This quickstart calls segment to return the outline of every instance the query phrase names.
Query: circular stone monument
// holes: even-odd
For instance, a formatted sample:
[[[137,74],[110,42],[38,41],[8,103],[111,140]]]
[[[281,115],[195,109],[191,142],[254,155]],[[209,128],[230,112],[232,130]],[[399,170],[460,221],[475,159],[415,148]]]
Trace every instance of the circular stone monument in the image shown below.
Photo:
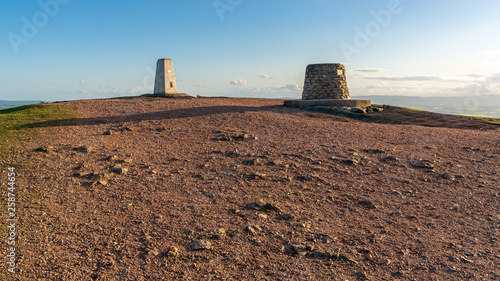
[[[299,107],[328,106],[335,107],[354,107],[359,108],[372,106],[370,100],[351,100],[347,85],[346,76],[346,71],[344,65],[339,63],[324,63],[322,64],[311,64],[307,66],[305,76],[303,91],[301,100],[284,100],[284,106]]]
[[[350,99],[349,91],[347,85],[344,65],[340,64],[312,64],[307,66],[306,70],[304,86],[302,96],[302,100],[325,99]]]

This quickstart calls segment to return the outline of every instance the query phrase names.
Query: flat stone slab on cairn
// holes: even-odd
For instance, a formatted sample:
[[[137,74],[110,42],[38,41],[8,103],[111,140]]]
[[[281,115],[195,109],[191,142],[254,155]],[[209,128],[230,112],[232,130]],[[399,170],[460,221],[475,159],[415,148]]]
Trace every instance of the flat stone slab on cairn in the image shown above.
[[[169,98],[193,98],[193,96],[191,96],[185,93],[181,93],[169,94],[164,93],[166,94],[144,94],[140,96],[143,97],[152,97]]]
[[[306,70],[304,86],[301,100],[285,100],[283,105],[293,107],[309,107],[320,106],[343,107],[358,107],[362,108],[371,106],[371,100],[354,100],[350,99],[349,91],[347,86],[345,66],[337,63],[338,64],[312,64],[307,66]]]
[[[323,106],[340,107],[363,108],[371,106],[371,100],[360,100],[350,99],[346,100],[336,99],[316,99],[314,100],[285,100],[284,103],[285,106],[294,107],[306,107]]]

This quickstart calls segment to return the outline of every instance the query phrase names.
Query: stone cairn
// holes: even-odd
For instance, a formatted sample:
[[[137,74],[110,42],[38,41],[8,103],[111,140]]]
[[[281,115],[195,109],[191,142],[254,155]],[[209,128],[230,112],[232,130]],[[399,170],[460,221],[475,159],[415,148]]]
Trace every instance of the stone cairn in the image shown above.
[[[305,76],[305,80],[302,95],[302,99],[298,100],[284,100],[284,106],[305,108],[318,107],[327,107],[350,111],[354,110],[360,112],[366,109],[370,110],[371,106],[371,101],[367,100],[351,99],[347,85],[345,68],[343,64],[337,63],[326,63],[322,64],[312,64],[307,66]]]
[[[349,91],[347,85],[345,72],[345,68],[343,64],[312,64],[307,66],[306,70],[304,86],[302,96],[302,100],[329,99],[350,99]]]

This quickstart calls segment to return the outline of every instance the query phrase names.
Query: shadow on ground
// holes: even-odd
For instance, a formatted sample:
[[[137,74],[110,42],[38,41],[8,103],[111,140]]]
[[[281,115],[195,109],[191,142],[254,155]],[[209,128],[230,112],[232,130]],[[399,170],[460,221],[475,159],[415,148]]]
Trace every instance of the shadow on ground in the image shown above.
[[[216,114],[231,113],[240,113],[254,111],[273,111],[277,112],[286,109],[284,106],[270,106],[256,107],[234,106],[215,106],[211,107],[197,107],[195,111],[190,108],[179,109],[166,111],[152,112],[138,114],[104,117],[80,118],[61,119],[49,121],[28,123],[28,124],[22,126],[23,128],[46,127],[71,126],[79,126],[105,124],[111,124],[135,121],[140,121],[159,120],[185,118],[204,116],[208,116]]]
[[[384,111],[368,114],[361,114],[348,112],[336,109],[320,107],[321,108],[305,108],[303,111],[323,113],[331,115],[340,116],[365,122],[388,124],[417,125],[431,127],[439,127],[480,130],[496,130],[500,128],[500,124],[490,123],[479,119],[461,116],[452,115],[423,111],[418,111],[410,110],[398,107],[386,106]],[[263,111],[271,111],[279,113],[296,113],[302,110],[285,107],[278,104],[273,106],[252,107],[246,106],[222,106],[198,107],[194,110],[187,108],[173,110],[126,115],[105,117],[81,118],[60,119],[58,120],[30,123],[22,126],[22,128],[45,127],[72,126],[79,126],[105,124],[113,124],[127,122],[173,119],[216,115],[214,114],[237,113]]]

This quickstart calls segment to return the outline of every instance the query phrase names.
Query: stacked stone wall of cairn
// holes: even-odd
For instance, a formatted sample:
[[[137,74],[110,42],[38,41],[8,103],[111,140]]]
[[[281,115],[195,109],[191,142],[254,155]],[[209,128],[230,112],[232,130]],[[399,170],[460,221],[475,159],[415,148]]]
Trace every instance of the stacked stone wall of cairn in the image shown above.
[[[313,64],[307,66],[303,91],[302,100],[327,99],[350,99],[349,91],[347,86],[345,66],[341,64]]]

